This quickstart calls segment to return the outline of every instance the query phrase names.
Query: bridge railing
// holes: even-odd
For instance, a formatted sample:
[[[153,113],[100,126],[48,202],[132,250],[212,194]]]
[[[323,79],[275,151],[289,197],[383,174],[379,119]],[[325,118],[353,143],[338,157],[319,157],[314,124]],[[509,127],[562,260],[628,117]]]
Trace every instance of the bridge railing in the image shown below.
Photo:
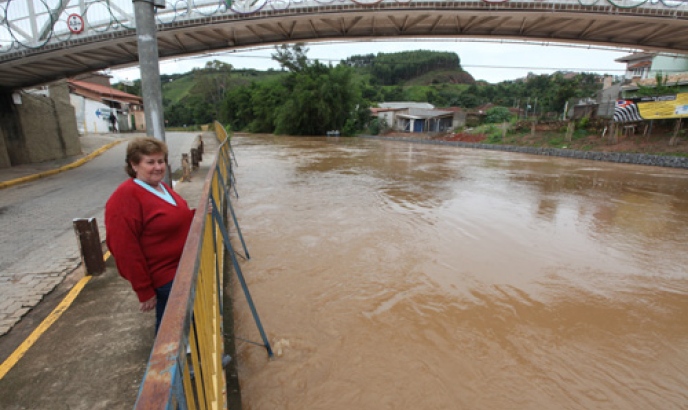
[[[108,36],[135,29],[135,20],[133,0],[0,0],[0,54],[40,48],[49,45],[80,43],[89,37]],[[205,21],[209,18],[237,18],[267,11],[280,12],[288,9],[296,13],[302,10],[308,12],[321,8],[360,7],[374,7],[399,8],[428,5],[437,2],[446,4],[446,0],[184,0],[180,1],[166,0],[166,7],[156,10],[156,18],[161,30],[166,26],[172,27],[185,21]],[[624,10],[630,12],[634,9],[645,14],[676,17],[677,12],[685,13],[688,9],[688,1],[682,0],[464,0],[451,2],[466,8],[496,9],[519,5],[528,9],[540,9],[553,11],[559,9],[602,12]]]
[[[135,407],[140,410],[163,409],[226,409],[226,385],[224,368],[230,358],[225,353],[226,344],[223,326],[223,292],[229,271],[226,260],[230,260],[240,280],[251,309],[255,312],[255,308],[248,292],[228,234],[229,220],[227,216],[230,209],[236,230],[241,235],[231,203],[230,189],[233,183],[230,139],[222,126],[216,122],[215,132],[220,144],[219,150],[204,181],[203,189],[183,252],[170,296],[153,348]],[[255,318],[269,354],[273,355],[256,314]],[[242,236],[240,237],[247,258],[248,254]]]

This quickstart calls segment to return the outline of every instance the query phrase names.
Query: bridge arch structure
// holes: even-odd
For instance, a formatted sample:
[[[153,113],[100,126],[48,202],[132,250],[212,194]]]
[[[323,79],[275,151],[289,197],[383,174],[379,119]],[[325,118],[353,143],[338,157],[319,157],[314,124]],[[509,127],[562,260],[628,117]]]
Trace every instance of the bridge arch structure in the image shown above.
[[[688,0],[166,0],[166,8],[156,11],[159,58],[166,58],[274,44],[339,40],[438,38],[531,40],[621,47],[688,54]],[[133,0],[0,0],[0,88],[11,89],[36,85],[90,71],[137,64],[138,60]]]

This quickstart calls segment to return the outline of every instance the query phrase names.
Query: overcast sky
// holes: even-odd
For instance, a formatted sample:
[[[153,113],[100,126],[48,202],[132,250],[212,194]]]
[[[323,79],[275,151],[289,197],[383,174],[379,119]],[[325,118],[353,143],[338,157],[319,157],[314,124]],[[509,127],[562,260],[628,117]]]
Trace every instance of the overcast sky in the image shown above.
[[[535,44],[516,41],[497,43],[493,41],[469,41],[453,40],[443,41],[418,39],[414,41],[394,42],[385,41],[367,42],[312,43],[307,45],[309,59],[336,64],[341,60],[353,55],[388,53],[417,50],[421,49],[454,52],[459,55],[462,67],[477,80],[485,80],[492,83],[524,77],[529,73],[545,74],[561,71],[592,72],[603,74],[622,75],[626,65],[613,61],[633,51],[609,48],[601,49],[578,45],[561,46],[556,43],[541,43]],[[161,74],[187,73],[194,68],[203,67],[207,61],[218,60],[231,64],[234,68],[252,68],[260,70],[279,69],[279,65],[269,57],[274,51],[274,46],[266,48],[219,52],[208,55],[189,57],[160,61]],[[140,78],[138,66],[111,71],[114,83],[124,80],[134,80]]]

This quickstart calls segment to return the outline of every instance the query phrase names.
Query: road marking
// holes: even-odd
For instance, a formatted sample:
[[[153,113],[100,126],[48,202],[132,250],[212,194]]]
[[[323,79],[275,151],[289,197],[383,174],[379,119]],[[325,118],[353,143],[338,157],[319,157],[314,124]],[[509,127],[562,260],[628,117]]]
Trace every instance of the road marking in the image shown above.
[[[93,276],[85,276],[73,287],[67,295],[50,314],[40,324],[29,336],[0,366],[0,380],[6,375],[27,352],[49,328],[67,309],[74,301],[81,291]],[[102,259],[106,260],[109,258],[111,252],[107,251]]]
[[[62,167],[35,174],[6,181],[0,182],[0,189],[2,189],[23,183],[29,182],[75,168],[80,166],[103,153],[122,141],[114,141],[79,159],[69,164]]]

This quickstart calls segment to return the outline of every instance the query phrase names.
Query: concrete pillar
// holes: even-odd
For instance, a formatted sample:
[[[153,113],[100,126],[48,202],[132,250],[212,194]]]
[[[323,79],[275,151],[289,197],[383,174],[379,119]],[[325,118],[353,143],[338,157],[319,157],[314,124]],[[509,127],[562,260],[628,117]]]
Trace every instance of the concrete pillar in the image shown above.
[[[164,113],[162,101],[162,92],[160,76],[157,37],[157,31],[154,12],[156,5],[163,2],[148,0],[133,0],[135,17],[142,93],[146,124],[146,135],[165,142]],[[165,177],[165,182],[171,185],[171,178],[168,171]]]
[[[22,135],[19,114],[16,108],[12,90],[2,90],[0,93],[0,168],[4,168],[19,164],[26,162],[24,157],[25,143]],[[19,94],[16,98],[21,98]]]
[[[69,89],[68,85],[66,80],[61,80],[50,84],[48,87],[49,94],[52,99],[56,102],[70,104]]]
[[[2,128],[0,126],[0,168],[7,168],[11,166],[11,164],[5,141],[5,134]]]

